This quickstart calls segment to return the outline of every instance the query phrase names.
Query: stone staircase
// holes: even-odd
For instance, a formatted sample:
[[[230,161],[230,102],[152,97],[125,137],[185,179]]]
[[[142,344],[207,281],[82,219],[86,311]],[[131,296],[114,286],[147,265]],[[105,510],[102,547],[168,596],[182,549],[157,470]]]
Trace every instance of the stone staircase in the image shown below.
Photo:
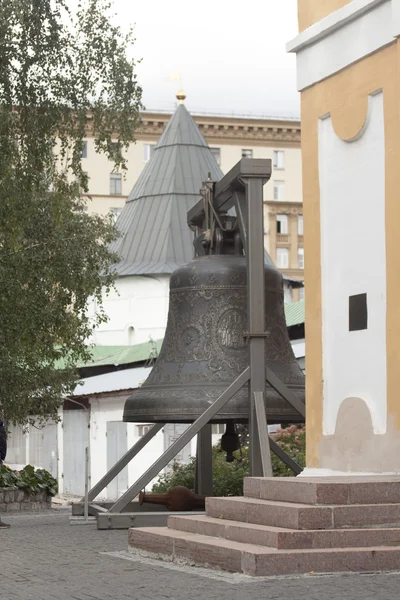
[[[331,572],[400,570],[400,477],[366,477],[302,478],[246,478],[244,484],[244,496],[229,498],[206,498],[206,515],[169,516],[168,527],[133,528],[129,530],[129,549],[151,552],[159,558],[257,576]]]

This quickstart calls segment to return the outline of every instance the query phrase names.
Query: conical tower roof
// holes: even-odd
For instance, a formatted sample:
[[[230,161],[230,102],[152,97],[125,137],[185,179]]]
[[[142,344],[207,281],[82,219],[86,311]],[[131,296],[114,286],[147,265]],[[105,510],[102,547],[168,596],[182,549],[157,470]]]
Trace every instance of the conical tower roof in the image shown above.
[[[180,104],[167,126],[154,150],[151,160],[147,163],[132,191],[117,221],[117,226],[122,235],[111,249],[119,254],[121,260],[116,267],[119,276],[158,274],[170,274],[179,266],[188,262],[193,258],[193,234],[189,229],[187,223],[187,212],[200,198],[199,189],[210,174],[211,180],[220,180],[222,173],[199,129],[183,104]]]

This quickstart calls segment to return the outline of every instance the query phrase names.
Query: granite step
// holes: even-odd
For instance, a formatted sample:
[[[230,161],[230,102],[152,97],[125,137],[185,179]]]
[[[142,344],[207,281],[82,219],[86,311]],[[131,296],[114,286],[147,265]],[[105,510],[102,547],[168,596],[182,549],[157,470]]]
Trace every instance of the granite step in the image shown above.
[[[377,546],[400,546],[400,528],[394,529],[381,528],[371,529],[355,529],[303,530],[282,528],[241,522],[204,516],[184,516],[170,515],[168,519],[168,527],[174,530],[240,542],[279,549],[351,548],[358,547],[363,548]]]
[[[220,498],[208,497],[206,501],[206,516],[255,524],[302,530],[354,528],[377,527],[387,527],[396,528],[400,527],[400,504],[345,505],[341,506],[333,505],[308,505],[299,503],[271,501],[262,499],[247,497],[238,497]]]
[[[157,557],[178,562],[205,566],[253,576],[264,576],[312,573],[383,571],[400,570],[400,547],[385,547],[333,549],[311,549],[282,550],[190,533],[164,528],[131,528],[129,532],[128,542],[130,551],[145,551]]]
[[[354,476],[350,477],[321,477],[255,478],[249,477],[244,479],[244,496],[274,501],[290,501],[296,503],[319,505],[376,504],[393,504],[400,503],[400,477]]]

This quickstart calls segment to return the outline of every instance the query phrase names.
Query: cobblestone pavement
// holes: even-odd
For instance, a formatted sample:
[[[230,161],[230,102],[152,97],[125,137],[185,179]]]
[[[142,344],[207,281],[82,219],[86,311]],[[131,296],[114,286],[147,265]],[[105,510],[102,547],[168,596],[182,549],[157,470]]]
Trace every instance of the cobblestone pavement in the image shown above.
[[[183,568],[152,560],[135,557],[126,561],[127,531],[98,531],[95,525],[69,525],[69,511],[64,509],[35,515],[24,514],[6,518],[13,526],[8,530],[0,531],[0,600],[7,600],[136,600],[248,600],[289,600],[293,598],[300,600],[398,600],[400,585],[400,573],[390,574],[354,574],[330,576],[311,576],[255,580],[188,567]]]

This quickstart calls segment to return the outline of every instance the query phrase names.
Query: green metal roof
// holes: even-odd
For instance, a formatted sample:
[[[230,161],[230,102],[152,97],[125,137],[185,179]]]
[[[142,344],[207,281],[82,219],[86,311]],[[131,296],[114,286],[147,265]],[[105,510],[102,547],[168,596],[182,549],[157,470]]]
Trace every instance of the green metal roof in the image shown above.
[[[220,180],[222,173],[198,127],[183,104],[181,103],[169,122],[154,150],[152,157],[141,173],[130,194],[116,224],[122,236],[112,245],[112,249],[120,256],[120,262],[115,266],[119,276],[158,274],[168,274],[193,259],[193,233],[187,225],[187,211],[201,199],[200,190],[204,181],[210,176],[212,180]]]
[[[94,346],[89,349],[92,355],[92,360],[84,363],[77,363],[76,368],[105,366],[110,365],[116,366],[120,365],[146,361],[150,358],[156,358],[161,348],[162,340],[158,340],[153,342],[148,342],[132,346]],[[59,361],[56,366],[61,369],[64,361]]]
[[[155,349],[158,356],[162,344],[162,340],[158,340],[152,343],[148,342],[132,346],[94,346],[91,350],[93,359],[87,366],[118,365],[144,361],[150,358]],[[82,367],[86,365],[78,365]]]
[[[287,327],[289,327],[305,323],[305,308],[304,299],[294,303],[289,304],[285,304],[285,313],[286,323]]]

